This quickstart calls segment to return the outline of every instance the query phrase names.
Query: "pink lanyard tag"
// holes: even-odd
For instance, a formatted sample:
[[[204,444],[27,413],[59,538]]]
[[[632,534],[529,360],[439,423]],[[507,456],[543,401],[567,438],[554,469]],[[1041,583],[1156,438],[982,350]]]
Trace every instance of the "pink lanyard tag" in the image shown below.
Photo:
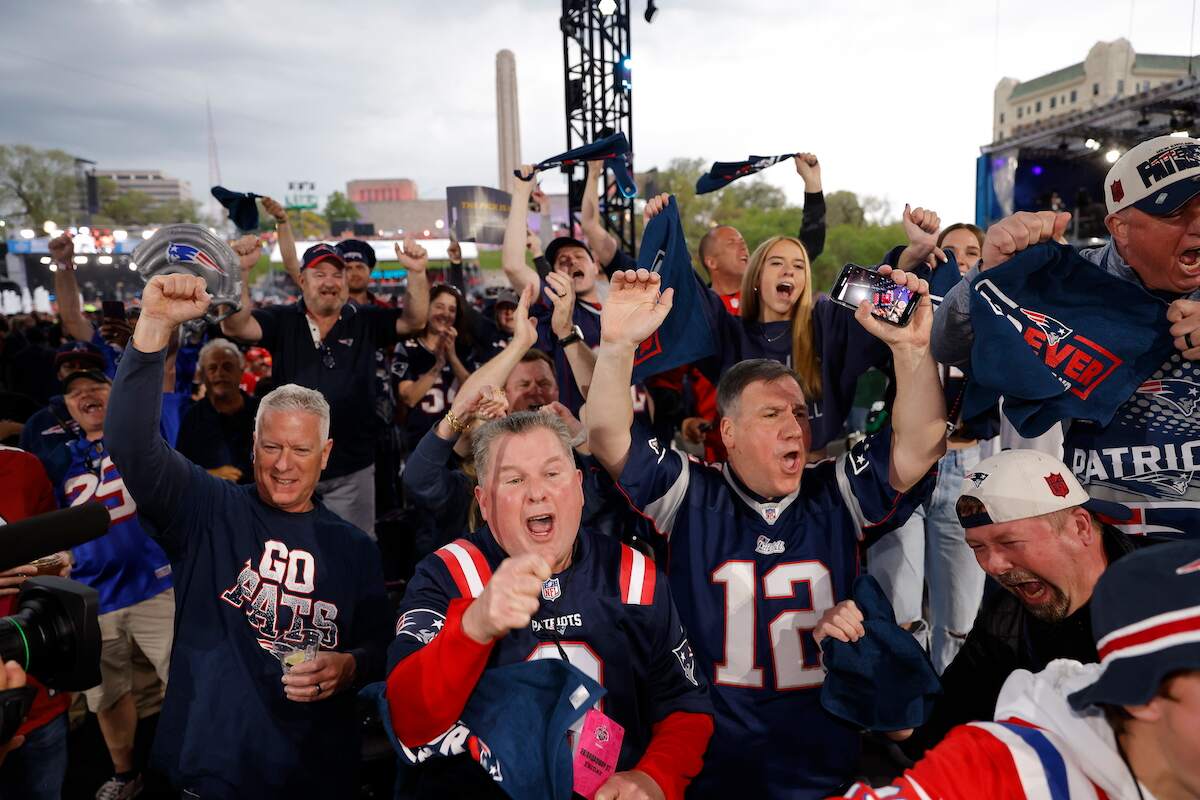
[[[625,729],[606,715],[595,709],[590,709],[584,717],[582,728],[578,736],[573,765],[574,775],[573,790],[588,800],[592,800],[596,792],[616,771]]]

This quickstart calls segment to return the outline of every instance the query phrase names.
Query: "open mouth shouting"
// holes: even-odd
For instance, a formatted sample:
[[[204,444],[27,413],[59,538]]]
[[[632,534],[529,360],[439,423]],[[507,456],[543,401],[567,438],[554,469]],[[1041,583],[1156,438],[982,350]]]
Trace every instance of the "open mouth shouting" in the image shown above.
[[[554,532],[554,525],[555,519],[553,514],[539,514],[525,517],[525,527],[528,534],[536,541],[545,541],[551,538]]]
[[[1200,247],[1195,247],[1183,251],[1180,255],[1178,260],[1183,267],[1185,272],[1190,276],[1200,274]]]
[[[794,282],[785,280],[777,283],[775,288],[778,296],[782,299],[789,302],[796,296],[796,286]]]
[[[780,463],[784,473],[790,475],[795,475],[804,467],[805,461],[799,449],[795,449],[786,451],[780,455]]]

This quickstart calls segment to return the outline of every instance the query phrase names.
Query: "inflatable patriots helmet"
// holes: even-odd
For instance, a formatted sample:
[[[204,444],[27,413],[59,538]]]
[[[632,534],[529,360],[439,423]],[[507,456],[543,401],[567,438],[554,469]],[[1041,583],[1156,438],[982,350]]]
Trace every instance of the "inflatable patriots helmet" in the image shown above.
[[[217,323],[240,309],[241,276],[240,259],[228,244],[204,226],[197,224],[181,223],[162,227],[133,251],[132,259],[144,281],[148,281],[156,275],[187,274],[199,276],[205,280],[212,299],[206,318],[209,322]]]

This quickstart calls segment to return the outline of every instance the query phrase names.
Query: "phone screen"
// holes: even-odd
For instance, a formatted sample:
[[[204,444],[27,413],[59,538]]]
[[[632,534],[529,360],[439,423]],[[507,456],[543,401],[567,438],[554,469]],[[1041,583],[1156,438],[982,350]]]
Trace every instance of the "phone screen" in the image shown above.
[[[102,303],[102,316],[106,318],[111,318],[123,320],[127,319],[126,309],[124,303],[118,300],[104,300]]]
[[[856,309],[863,300],[871,302],[873,315],[887,322],[897,325],[906,325],[915,307],[912,303],[912,291],[907,287],[898,285],[889,278],[871,269],[849,264],[843,270],[834,287],[833,299],[841,305]]]

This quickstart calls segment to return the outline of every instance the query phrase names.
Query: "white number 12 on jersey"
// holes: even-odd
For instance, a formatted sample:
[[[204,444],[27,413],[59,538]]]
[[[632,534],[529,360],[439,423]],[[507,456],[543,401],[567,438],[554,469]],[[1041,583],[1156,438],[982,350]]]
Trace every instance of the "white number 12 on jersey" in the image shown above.
[[[828,568],[819,561],[799,561],[777,564],[763,575],[763,597],[769,599],[787,599],[796,597],[796,583],[807,584],[812,606],[780,612],[767,626],[774,666],[775,690],[785,690],[817,687],[824,681],[824,671],[820,665],[805,667],[801,633],[815,628],[822,614],[834,605],[831,578]],[[719,684],[755,688],[763,688],[763,669],[755,665],[758,603],[756,572],[757,564],[752,561],[730,560],[712,572],[712,580],[725,587],[724,661],[715,665],[715,682]]]

